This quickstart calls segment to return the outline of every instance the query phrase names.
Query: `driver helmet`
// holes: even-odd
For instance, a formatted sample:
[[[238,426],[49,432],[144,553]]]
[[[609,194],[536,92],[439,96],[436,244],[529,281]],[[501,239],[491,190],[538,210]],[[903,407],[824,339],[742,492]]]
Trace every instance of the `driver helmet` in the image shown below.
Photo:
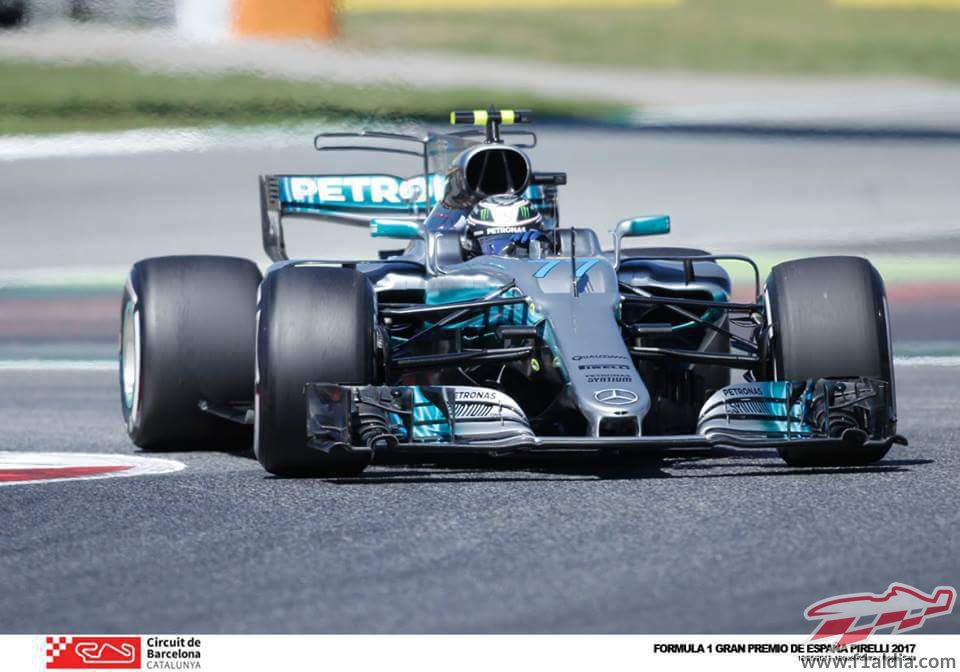
[[[517,195],[499,195],[485,198],[477,204],[467,217],[463,238],[463,245],[466,250],[478,255],[495,255],[503,253],[505,248],[512,242],[516,242],[517,235],[527,231],[540,231],[543,227],[543,217],[532,205],[529,200]]]

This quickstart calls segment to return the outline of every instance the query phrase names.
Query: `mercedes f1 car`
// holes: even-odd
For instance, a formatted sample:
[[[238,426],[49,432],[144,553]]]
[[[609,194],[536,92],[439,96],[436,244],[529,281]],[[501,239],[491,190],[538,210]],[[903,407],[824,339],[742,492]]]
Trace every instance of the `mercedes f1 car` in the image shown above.
[[[313,143],[319,151],[378,151],[417,159],[418,175],[269,175],[259,178],[263,247],[273,262],[264,275],[252,261],[232,257],[182,256],[145,259],[133,265],[123,295],[120,347],[121,406],[129,435],[138,446],[221,445],[252,440],[256,457],[268,472],[285,475],[356,475],[379,456],[420,461],[439,454],[489,455],[703,451],[715,447],[776,449],[788,465],[861,465],[879,460],[898,442],[891,341],[884,283],[867,259],[837,256],[801,259],[778,264],[762,284],[757,264],[745,256],[679,248],[626,246],[626,240],[669,232],[671,220],[662,214],[615,222],[610,249],[604,249],[593,229],[560,225],[557,195],[567,175],[533,170],[526,150],[536,145],[535,133],[500,127],[529,120],[528,111],[492,110],[453,113],[454,124],[470,124],[466,129],[418,136],[383,132],[321,133]],[[283,224],[292,217],[368,227],[373,238],[401,240],[405,246],[362,260],[288,259]],[[746,264],[752,279],[751,301],[733,301],[729,264]]]

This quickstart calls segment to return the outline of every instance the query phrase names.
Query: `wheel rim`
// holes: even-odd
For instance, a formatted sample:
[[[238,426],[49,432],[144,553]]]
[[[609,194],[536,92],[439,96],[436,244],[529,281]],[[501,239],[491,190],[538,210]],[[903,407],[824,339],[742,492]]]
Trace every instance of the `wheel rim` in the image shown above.
[[[125,412],[132,418],[134,413],[139,385],[139,330],[137,326],[137,317],[133,301],[128,301],[125,305],[123,315],[121,331],[120,369],[122,400]]]

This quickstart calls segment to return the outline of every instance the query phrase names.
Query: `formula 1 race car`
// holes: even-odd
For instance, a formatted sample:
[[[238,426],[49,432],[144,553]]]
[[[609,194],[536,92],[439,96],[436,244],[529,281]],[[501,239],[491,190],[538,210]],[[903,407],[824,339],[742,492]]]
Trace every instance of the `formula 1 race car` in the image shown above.
[[[313,144],[320,151],[378,151],[418,159],[419,175],[270,175],[259,178],[264,250],[274,262],[263,276],[254,262],[232,257],[184,256],[145,259],[133,265],[123,296],[120,359],[122,409],[131,440],[143,448],[247,442],[252,424],[255,456],[267,471],[282,475],[356,475],[379,456],[420,461],[438,454],[654,453],[719,447],[774,449],[793,466],[860,465],[880,460],[894,443],[907,444],[896,432],[895,393],[887,308],[882,278],[866,259],[840,256],[801,259],[776,265],[763,285],[757,265],[747,257],[668,247],[627,248],[624,239],[668,233],[671,221],[664,214],[627,219],[612,227],[612,249],[604,250],[592,228],[560,227],[557,193],[566,182],[565,173],[533,171],[526,150],[536,145],[535,133],[500,127],[530,120],[527,110],[453,112],[452,122],[468,129],[420,136],[381,132],[320,133]],[[366,260],[287,259],[283,223],[290,217],[366,226],[374,238],[401,239],[407,246]],[[727,264],[747,264],[752,282],[751,302],[734,302]],[[729,384],[732,370],[743,381]]]

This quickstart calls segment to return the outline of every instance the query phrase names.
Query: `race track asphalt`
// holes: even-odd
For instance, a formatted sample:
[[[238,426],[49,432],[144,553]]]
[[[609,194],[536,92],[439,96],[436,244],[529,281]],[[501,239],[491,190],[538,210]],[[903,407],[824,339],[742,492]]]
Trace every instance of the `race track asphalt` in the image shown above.
[[[912,442],[873,468],[811,471],[786,468],[773,451],[642,461],[626,465],[579,462],[377,466],[359,480],[282,480],[269,477],[252,458],[213,450],[162,455],[186,463],[186,470],[168,475],[0,487],[0,632],[506,632],[805,633],[812,629],[801,613],[811,602],[840,593],[879,592],[896,580],[926,590],[960,583],[960,514],[957,507],[960,367],[941,364],[897,368],[900,429]],[[671,212],[675,231],[665,244],[703,246],[718,252],[772,249],[901,253],[920,270],[930,256],[960,253],[957,205],[960,142],[750,138],[547,130],[533,156],[540,169],[568,169],[571,179],[561,198],[565,222],[606,231],[618,218],[653,212]],[[122,270],[139,257],[175,253],[237,254],[261,260],[255,175],[262,172],[404,170],[354,156],[337,167],[311,150],[307,147],[219,147],[198,151],[0,161],[0,273],[90,267]],[[116,376],[107,372],[16,371],[0,369],[0,451],[134,452],[120,424]],[[84,304],[66,289],[63,295],[0,301],[0,362],[37,353],[113,352],[116,309],[94,303],[115,301],[112,288]],[[960,319],[955,294],[946,294],[930,309],[908,298],[894,306],[894,337],[956,356]],[[336,257],[356,252],[367,232],[302,225],[289,233],[290,251]],[[960,632],[960,614],[931,620],[923,632]]]
[[[186,463],[188,469],[171,475],[0,487],[0,574],[3,578],[0,632],[494,632],[809,633],[802,611],[812,602],[838,593],[879,592],[896,580],[925,589],[957,583],[960,536],[957,490],[960,473],[957,368],[907,367],[898,370],[901,428],[912,442],[872,468],[809,471],[787,468],[773,452],[645,461],[620,466],[579,463],[374,467],[363,478],[338,480],[282,480],[270,477],[249,457],[213,451],[163,454]],[[107,373],[26,373],[0,372],[3,449],[102,452],[131,452],[120,422],[114,376]],[[960,632],[956,614],[929,621],[924,632]]]

